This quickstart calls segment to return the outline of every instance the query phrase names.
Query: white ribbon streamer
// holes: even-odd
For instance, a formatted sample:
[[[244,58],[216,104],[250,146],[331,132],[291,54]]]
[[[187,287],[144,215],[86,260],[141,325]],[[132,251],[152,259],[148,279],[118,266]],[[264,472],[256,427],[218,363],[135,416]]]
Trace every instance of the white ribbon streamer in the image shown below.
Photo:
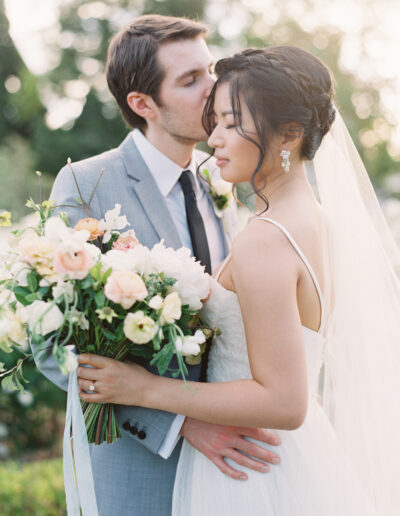
[[[88,443],[86,429],[80,401],[78,396],[77,369],[70,373],[69,381],[66,417],[63,446],[63,465],[67,510],[68,516],[98,516],[98,512]],[[71,440],[73,440],[73,454],[72,451],[72,445]]]

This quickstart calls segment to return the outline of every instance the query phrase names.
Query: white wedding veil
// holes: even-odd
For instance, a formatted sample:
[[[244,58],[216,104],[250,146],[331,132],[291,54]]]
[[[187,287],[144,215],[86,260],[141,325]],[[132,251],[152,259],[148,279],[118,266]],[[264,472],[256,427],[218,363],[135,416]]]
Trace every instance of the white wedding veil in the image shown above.
[[[400,253],[389,230],[364,166],[341,117],[337,111],[336,119],[316,154],[313,163],[318,192],[324,217],[325,298],[327,303],[326,338],[323,377],[323,405],[351,464],[373,501],[378,513],[387,516],[400,513],[400,283],[396,274],[400,269]]]

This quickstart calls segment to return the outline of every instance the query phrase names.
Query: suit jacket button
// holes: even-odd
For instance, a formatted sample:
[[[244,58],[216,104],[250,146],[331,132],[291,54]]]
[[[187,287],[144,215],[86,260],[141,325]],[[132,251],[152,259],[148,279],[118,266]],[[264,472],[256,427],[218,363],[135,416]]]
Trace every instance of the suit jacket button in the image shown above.
[[[129,431],[131,427],[130,428],[130,424],[129,421],[125,421],[123,424],[123,429],[127,431]]]
[[[132,435],[136,435],[138,432],[138,428],[135,426],[131,426],[133,427],[130,427],[129,431],[130,431]]]
[[[138,437],[140,440],[144,440],[145,439],[147,435],[145,431],[141,430],[138,433]]]

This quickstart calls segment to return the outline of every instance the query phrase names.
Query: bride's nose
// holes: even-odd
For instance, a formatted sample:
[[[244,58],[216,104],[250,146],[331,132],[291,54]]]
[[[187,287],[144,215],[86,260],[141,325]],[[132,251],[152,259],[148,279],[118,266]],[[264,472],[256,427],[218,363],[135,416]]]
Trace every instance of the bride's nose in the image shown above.
[[[217,127],[215,127],[213,131],[209,137],[208,141],[208,145],[213,148],[219,148],[223,146],[223,142],[222,138],[218,133]]]

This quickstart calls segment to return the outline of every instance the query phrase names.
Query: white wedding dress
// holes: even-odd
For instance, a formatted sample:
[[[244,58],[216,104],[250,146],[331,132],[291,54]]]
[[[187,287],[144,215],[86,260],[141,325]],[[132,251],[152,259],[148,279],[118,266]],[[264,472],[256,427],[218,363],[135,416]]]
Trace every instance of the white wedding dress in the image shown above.
[[[270,448],[280,456],[281,464],[271,467],[270,472],[264,474],[244,468],[248,476],[248,481],[234,480],[220,472],[215,465],[186,441],[184,441],[178,465],[173,496],[173,516],[367,516],[379,514],[373,509],[368,493],[364,492],[336,438],[334,431],[318,400],[318,388],[324,349],[324,340],[322,328],[317,332],[302,326],[307,359],[309,394],[308,410],[304,423],[299,429],[293,431],[275,430],[283,444]],[[227,290],[217,281],[223,267],[221,267],[219,274],[212,282],[211,295],[203,310],[203,318],[210,326],[219,326],[222,334],[213,341],[209,357],[208,376],[210,382],[223,382],[252,377],[248,358],[245,334],[238,298],[234,292]],[[324,305],[322,295],[315,274],[301,250],[286,229],[271,219],[259,217],[279,227],[289,240],[309,270],[320,299],[322,316],[320,321],[324,321]]]

